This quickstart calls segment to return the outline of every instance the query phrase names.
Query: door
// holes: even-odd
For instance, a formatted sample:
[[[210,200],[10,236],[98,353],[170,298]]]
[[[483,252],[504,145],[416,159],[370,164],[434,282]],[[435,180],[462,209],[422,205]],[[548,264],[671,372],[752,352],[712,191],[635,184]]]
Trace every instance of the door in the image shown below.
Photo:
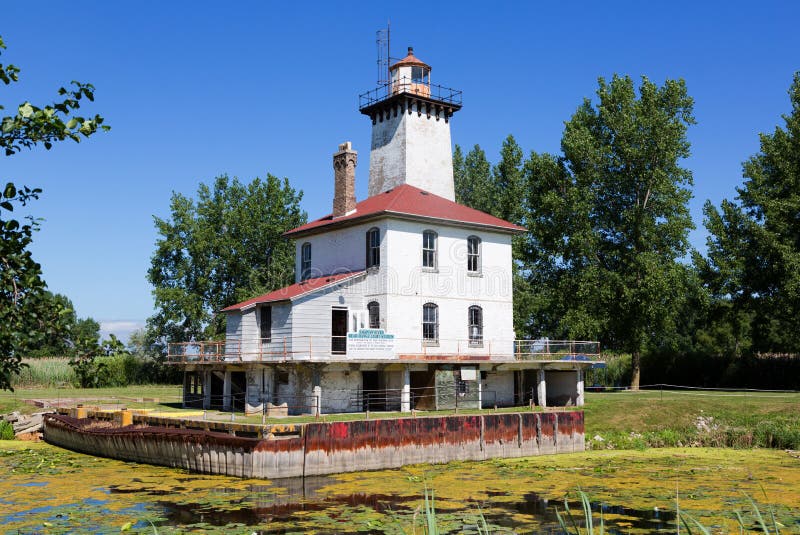
[[[362,410],[372,410],[370,411],[386,410],[386,391],[382,387],[381,372],[377,371],[362,371]]]
[[[334,308],[332,311],[332,321],[331,326],[332,330],[331,349],[331,354],[346,354],[347,346],[347,337],[348,315],[347,309],[342,309]]]

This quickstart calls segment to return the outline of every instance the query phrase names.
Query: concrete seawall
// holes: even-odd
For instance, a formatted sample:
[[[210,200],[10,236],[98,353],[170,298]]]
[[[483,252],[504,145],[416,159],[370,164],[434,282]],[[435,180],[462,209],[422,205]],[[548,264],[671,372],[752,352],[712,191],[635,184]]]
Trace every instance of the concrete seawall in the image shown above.
[[[237,437],[214,431],[135,425],[120,427],[89,418],[79,419],[64,415],[50,415],[45,418],[44,437],[47,442],[87,454],[158,465],[181,468],[201,473],[268,479],[321,475],[355,471],[385,469],[420,463],[445,463],[458,460],[480,460],[585,451],[583,411],[566,412],[512,413],[458,416],[440,416],[306,424],[298,427],[297,434],[264,438]]]

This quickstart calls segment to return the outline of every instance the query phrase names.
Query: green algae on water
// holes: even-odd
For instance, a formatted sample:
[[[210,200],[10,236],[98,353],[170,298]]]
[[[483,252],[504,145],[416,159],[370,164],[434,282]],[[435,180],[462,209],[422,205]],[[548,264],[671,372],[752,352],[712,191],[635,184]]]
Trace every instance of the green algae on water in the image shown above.
[[[603,509],[606,524],[628,533],[674,532],[675,489],[679,492],[681,509],[721,531],[737,531],[731,511],[750,507],[744,493],[754,498],[760,507],[772,505],[780,522],[794,527],[800,514],[800,460],[784,452],[772,450],[743,450],[690,448],[636,451],[604,451],[479,462],[456,462],[445,465],[416,465],[394,470],[352,473],[301,480],[252,480],[194,474],[179,470],[93,457],[42,444],[0,442],[0,467],[5,475],[0,482],[0,533],[117,533],[130,522],[130,533],[152,533],[151,521],[161,534],[188,533],[402,533],[421,532],[422,500],[425,487],[435,490],[437,517],[443,532],[475,532],[479,510],[491,526],[526,534],[554,524],[554,505],[563,510],[563,498],[579,488],[588,493],[596,508]]]

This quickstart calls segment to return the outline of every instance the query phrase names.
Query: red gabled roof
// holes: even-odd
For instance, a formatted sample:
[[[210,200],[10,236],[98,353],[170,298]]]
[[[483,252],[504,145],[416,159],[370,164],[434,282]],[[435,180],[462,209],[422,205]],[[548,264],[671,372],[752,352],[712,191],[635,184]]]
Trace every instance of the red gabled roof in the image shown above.
[[[525,232],[525,228],[485,213],[457,203],[407,184],[403,184],[385,192],[375,195],[357,203],[355,211],[351,214],[335,218],[331,214],[286,232],[286,236],[315,233],[326,227],[353,224],[362,219],[383,215],[391,215],[427,219],[434,219],[450,223],[491,228],[496,230],[514,233]]]
[[[285,301],[310,293],[318,291],[362,274],[366,272],[362,270],[360,271],[335,274],[305,280],[248,300],[222,309],[223,312],[240,311],[262,303]]]

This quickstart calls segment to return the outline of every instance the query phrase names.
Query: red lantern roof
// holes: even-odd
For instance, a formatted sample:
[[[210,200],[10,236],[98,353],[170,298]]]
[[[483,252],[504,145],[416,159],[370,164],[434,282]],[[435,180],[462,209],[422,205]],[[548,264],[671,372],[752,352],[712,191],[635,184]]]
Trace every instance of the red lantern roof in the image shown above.
[[[407,56],[402,59],[391,66],[391,70],[395,70],[397,68],[401,66],[420,66],[426,68],[430,71],[431,67],[416,57],[413,52],[413,47],[408,47],[408,52]]]

